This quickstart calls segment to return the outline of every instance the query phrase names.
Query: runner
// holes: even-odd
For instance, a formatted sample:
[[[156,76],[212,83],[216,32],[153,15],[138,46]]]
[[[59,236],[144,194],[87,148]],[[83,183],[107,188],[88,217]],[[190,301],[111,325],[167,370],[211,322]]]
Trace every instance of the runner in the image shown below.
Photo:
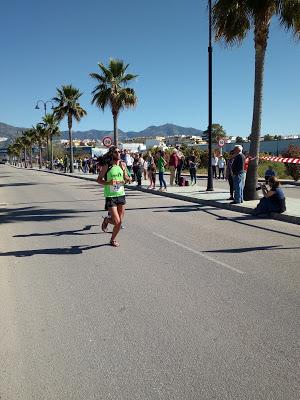
[[[121,228],[122,221],[124,217],[125,207],[126,202],[125,198],[124,183],[131,181],[127,173],[125,163],[120,160],[120,151],[116,146],[112,146],[104,158],[104,164],[101,169],[97,181],[99,184],[104,185],[104,195],[106,200],[106,204],[110,215],[110,217],[105,217],[102,226],[102,231],[106,233],[108,224],[112,224],[114,226],[110,242],[110,245],[114,247],[119,247],[119,243],[116,241],[116,237]]]

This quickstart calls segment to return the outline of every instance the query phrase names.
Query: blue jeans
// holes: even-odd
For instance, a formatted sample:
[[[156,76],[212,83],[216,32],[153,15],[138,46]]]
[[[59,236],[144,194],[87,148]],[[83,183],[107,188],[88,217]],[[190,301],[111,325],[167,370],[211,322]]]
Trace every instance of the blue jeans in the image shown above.
[[[161,189],[163,185],[166,190],[167,185],[166,187],[166,183],[164,179],[164,172],[159,172],[159,177],[160,187]]]
[[[233,175],[233,179],[234,197],[234,201],[237,203],[239,203],[243,202],[243,191],[244,187],[243,181],[244,175],[243,173],[239,173],[241,174]]]

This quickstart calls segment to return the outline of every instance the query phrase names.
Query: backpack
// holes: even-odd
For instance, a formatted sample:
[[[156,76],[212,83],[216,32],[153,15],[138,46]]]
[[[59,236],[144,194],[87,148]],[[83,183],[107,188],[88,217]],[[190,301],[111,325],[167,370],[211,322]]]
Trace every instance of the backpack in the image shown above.
[[[185,178],[184,177],[180,177],[179,182],[179,186],[186,186],[185,182],[186,182]]]

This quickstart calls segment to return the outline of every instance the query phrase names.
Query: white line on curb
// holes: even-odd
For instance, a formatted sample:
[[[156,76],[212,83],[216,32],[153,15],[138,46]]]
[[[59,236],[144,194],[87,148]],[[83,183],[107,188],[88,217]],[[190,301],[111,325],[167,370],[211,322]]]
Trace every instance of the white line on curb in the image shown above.
[[[232,270],[230,271],[236,272],[242,275],[246,273],[242,271],[231,266],[227,264],[217,260],[207,255],[202,252],[197,251],[191,248],[173,240],[166,237],[157,233],[153,232],[153,236],[154,235],[171,243],[176,244],[176,245],[202,257],[212,262],[220,265],[226,268]]]

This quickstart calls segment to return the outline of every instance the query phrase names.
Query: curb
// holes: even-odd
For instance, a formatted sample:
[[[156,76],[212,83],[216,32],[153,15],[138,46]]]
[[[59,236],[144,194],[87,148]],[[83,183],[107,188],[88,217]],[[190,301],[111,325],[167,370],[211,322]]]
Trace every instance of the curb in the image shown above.
[[[141,187],[134,186],[128,185],[124,185],[126,189],[134,191],[139,191],[154,194],[152,195],[162,196],[175,199],[197,204],[203,204],[219,208],[238,212],[252,215],[253,208],[231,204],[223,203],[218,202],[220,201],[211,200],[199,199],[184,195],[166,192],[161,192]],[[300,216],[294,216],[286,214],[272,213],[268,219],[272,219],[290,223],[300,225]],[[27,168],[27,170],[65,176],[78,179],[96,182],[94,178],[87,176],[81,176],[73,175],[69,173],[58,172],[49,170],[39,170],[32,168]],[[24,169],[15,166],[9,165],[12,167],[18,169]]]

